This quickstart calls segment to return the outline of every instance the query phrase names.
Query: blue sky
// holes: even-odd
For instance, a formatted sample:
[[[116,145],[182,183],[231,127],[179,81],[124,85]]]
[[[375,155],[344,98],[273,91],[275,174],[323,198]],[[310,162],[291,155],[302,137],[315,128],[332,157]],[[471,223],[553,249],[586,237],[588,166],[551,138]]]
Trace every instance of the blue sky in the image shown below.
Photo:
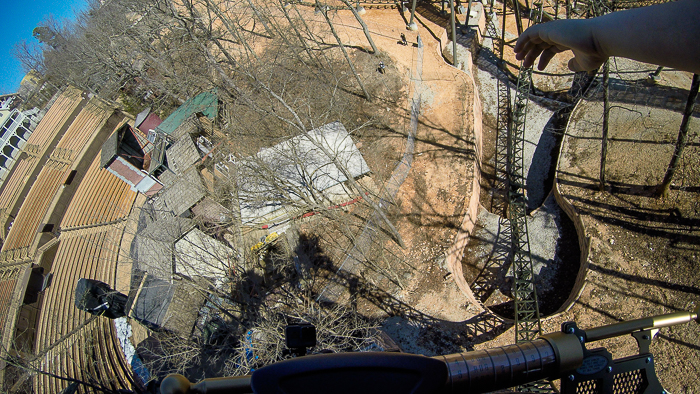
[[[86,7],[86,0],[0,0],[3,5],[0,15],[0,55],[2,59],[0,63],[0,94],[10,93],[14,92],[19,88],[19,84],[24,75],[20,64],[11,54],[14,44],[24,39],[33,41],[32,31],[37,24],[50,14],[57,20],[72,19],[76,12]]]

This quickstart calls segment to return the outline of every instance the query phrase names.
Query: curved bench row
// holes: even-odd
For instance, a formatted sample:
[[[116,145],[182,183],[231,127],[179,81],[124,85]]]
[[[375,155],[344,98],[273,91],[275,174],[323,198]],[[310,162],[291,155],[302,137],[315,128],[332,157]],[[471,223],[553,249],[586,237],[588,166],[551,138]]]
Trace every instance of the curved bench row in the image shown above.
[[[42,147],[49,143],[53,138],[64,126],[70,119],[76,109],[78,109],[83,101],[83,98],[80,91],[74,88],[66,88],[49,109],[27,141],[27,144],[36,145]]]
[[[113,112],[113,109],[109,107],[96,97],[87,102],[70,125],[58,143],[52,155],[67,152],[68,154],[63,154],[61,158],[70,161],[75,160],[77,155],[92,137],[93,133],[95,133]]]
[[[122,356],[113,322],[101,317],[96,318],[74,307],[75,284],[79,278],[97,279],[115,288],[117,264],[125,222],[105,224],[128,216],[137,194],[126,184],[100,166],[99,153],[92,161],[76,190],[60,224],[61,230],[58,249],[53,264],[54,284],[47,292],[37,328],[35,343],[36,352],[41,354],[42,350],[54,346],[56,341],[68,336],[67,344],[54,347],[43,358],[46,368],[53,368],[61,375],[86,380],[92,380],[111,390],[131,387],[130,369]],[[37,393],[47,393],[60,392],[67,385],[63,381],[45,376],[38,376],[36,382]],[[69,149],[69,145],[61,145]]]
[[[101,140],[111,133],[121,115],[98,98],[91,98],[68,123],[60,128],[66,128],[64,133],[54,130],[55,137],[60,137],[56,146],[27,193],[2,246],[0,260],[8,261],[9,257],[18,255],[15,250],[26,248],[28,255],[19,254],[20,258],[27,258],[34,254],[33,245],[43,220],[53,223],[63,217],[65,207],[72,198],[73,189],[58,189],[62,185],[68,185],[70,171],[83,172],[90,162],[96,159],[92,156],[101,144]],[[112,122],[108,120],[116,114]]]
[[[64,230],[110,222],[126,217],[129,213],[137,193],[131,190],[130,186],[100,166],[100,157],[98,156],[93,161],[77,190],[60,226]]]
[[[70,376],[78,379],[93,380],[107,388],[114,390],[131,386],[130,368],[122,357],[113,322],[101,317],[91,320],[92,316],[74,307],[75,284],[79,278],[97,279],[115,288],[117,264],[125,222],[105,224],[128,216],[137,194],[126,184],[100,166],[100,158],[98,154],[92,162],[75,193],[61,223],[61,232],[58,249],[53,263],[54,285],[47,292],[37,328],[35,349],[39,353],[66,335],[70,338],[66,346],[58,346],[43,357],[47,368],[54,368],[64,376]],[[36,383],[37,393],[48,393],[59,392],[67,385],[63,381],[45,376],[38,376]],[[87,326],[81,327],[87,321],[91,321]]]
[[[20,160],[14,168],[9,178],[5,182],[5,186],[0,196],[0,209],[9,216],[13,203],[18,199],[18,195],[28,180],[26,178],[35,166],[37,161],[35,157],[30,156],[24,159]]]
[[[44,296],[44,306],[40,312],[36,333],[35,348],[36,354],[41,355],[42,367],[45,371],[86,381],[93,381],[112,390],[132,386],[127,366],[121,354],[113,322],[101,317],[94,318],[89,314],[74,307],[75,284],[79,278],[97,279],[114,287],[116,280],[116,268],[124,226],[121,222],[117,225],[106,225],[83,230],[70,231],[62,234],[52,269],[54,277],[52,286],[47,289]],[[35,388],[38,394],[59,392],[67,386],[67,382],[44,375],[38,375]]]
[[[14,266],[16,267],[10,267],[0,270],[0,300],[4,300],[0,304],[0,316],[6,316],[11,302],[3,302],[6,300],[11,300],[14,289],[18,279],[18,275],[20,271],[20,267]],[[2,333],[4,328],[6,319],[0,319],[0,333]]]
[[[123,357],[113,322],[101,317],[94,317],[74,307],[75,284],[79,278],[97,279],[114,287],[116,283],[116,270],[125,223],[116,221],[128,215],[137,195],[115,177],[99,167],[101,143],[126,118],[123,114],[96,98],[86,100],[80,91],[69,87],[60,94],[28,141],[25,151],[0,192],[0,225],[5,227],[14,219],[0,251],[0,266],[7,261],[43,259],[43,252],[35,250],[41,241],[42,222],[65,225],[62,233],[46,247],[55,248],[55,256],[49,266],[54,278],[41,299],[33,338],[36,360],[44,371],[85,381],[94,381],[110,390],[131,387],[130,370]],[[65,381],[40,374],[35,377],[34,386],[37,393],[56,393],[67,387]],[[0,303],[10,297],[3,291],[5,283],[0,283]]]
[[[5,227],[11,219],[31,183],[31,178],[38,171],[37,167],[43,162],[42,158],[53,142],[72,120],[76,111],[80,110],[84,102],[80,91],[73,88],[66,88],[58,97],[42,119],[28,139],[22,151],[28,154],[21,157],[1,187],[0,198],[0,224],[3,228],[0,232],[6,238]]]
[[[2,247],[1,252],[3,253],[13,250],[28,247],[32,244],[41,223],[54,196],[63,182],[69,170],[68,165],[50,159],[41,171],[26,197]]]

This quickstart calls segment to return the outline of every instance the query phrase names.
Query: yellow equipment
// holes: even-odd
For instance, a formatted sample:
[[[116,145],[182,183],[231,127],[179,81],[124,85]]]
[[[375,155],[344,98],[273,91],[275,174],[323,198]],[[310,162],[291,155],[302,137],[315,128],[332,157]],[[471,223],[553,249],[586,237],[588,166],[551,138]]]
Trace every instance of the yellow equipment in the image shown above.
[[[267,237],[262,237],[260,241],[253,246],[251,248],[251,252],[255,253],[259,253],[265,250],[275,241],[279,238],[279,235],[275,232],[273,232],[266,236]]]

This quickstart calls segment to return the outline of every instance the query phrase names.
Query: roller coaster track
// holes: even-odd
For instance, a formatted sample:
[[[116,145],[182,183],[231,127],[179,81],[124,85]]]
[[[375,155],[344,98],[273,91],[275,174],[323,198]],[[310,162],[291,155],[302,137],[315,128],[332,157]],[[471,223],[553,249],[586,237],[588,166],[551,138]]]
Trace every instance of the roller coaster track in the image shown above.
[[[518,0],[503,0],[501,20],[503,24],[498,45],[494,42],[493,51],[498,67],[496,72],[498,101],[494,196],[492,202],[492,210],[506,220],[510,231],[503,232],[510,238],[511,253],[502,253],[501,258],[506,265],[512,258],[513,282],[513,293],[515,320],[515,336],[518,343],[535,339],[540,335],[541,327],[540,316],[528,235],[526,181],[524,171],[524,149],[527,114],[532,77],[532,69],[521,67],[518,73],[514,101],[511,106],[511,94],[504,61],[505,25],[508,1],[516,16],[518,30],[522,30],[520,17],[523,13],[530,12],[529,20],[538,23],[544,18],[555,19],[560,15],[546,15],[545,8],[558,14],[561,5],[568,11],[567,15],[571,17],[592,17],[602,15],[610,11],[662,3],[669,0],[549,0],[533,1],[531,9],[528,1],[523,5]],[[393,7],[403,4],[396,0],[363,0],[350,2],[365,7]],[[494,39],[499,35],[493,20],[487,22],[487,34]],[[527,387],[527,391],[542,392],[551,390],[540,383]],[[326,2],[330,8],[344,9],[346,5],[336,6]],[[476,283],[477,290],[482,287],[487,288],[488,283]],[[313,5],[317,2],[298,1],[299,4]],[[494,1],[490,2],[493,11]]]
[[[505,216],[510,226],[510,238],[513,278],[513,293],[516,343],[534,340],[540,335],[541,329],[540,315],[531,257],[527,221],[527,196],[525,191],[526,183],[524,163],[524,150],[527,113],[532,78],[532,69],[521,67],[517,79],[514,103],[511,108],[507,80],[499,77],[498,100],[496,177],[500,185],[507,193]],[[658,2],[588,0],[575,5],[587,17],[599,16],[616,9],[630,8]],[[519,388],[524,392],[555,392],[547,382],[541,381]],[[505,40],[505,22],[499,47],[500,68],[499,74],[504,74],[503,47]],[[544,5],[532,3],[536,11],[535,19],[531,13],[529,20],[542,21]],[[506,17],[506,0],[504,0],[502,18]],[[514,11],[518,13],[517,0],[513,0]],[[492,22],[489,28],[496,32]],[[571,6],[567,0],[567,7]]]
[[[494,205],[501,216],[507,218],[510,231],[510,253],[502,255],[504,259],[512,258],[514,276],[513,292],[516,327],[516,343],[535,339],[539,336],[541,329],[539,310],[530,250],[527,222],[527,198],[525,194],[524,162],[525,124],[531,84],[531,68],[521,68],[517,80],[517,87],[514,105],[511,109],[509,81],[503,69],[503,44],[505,40],[505,19],[507,11],[504,3],[502,19],[504,25],[501,31],[501,38],[498,48],[494,44],[494,54],[498,56],[499,69],[497,77],[498,83],[498,107],[497,130],[496,179]],[[546,384],[537,384],[528,388],[529,391],[545,392],[549,391]],[[364,6],[394,3],[382,0],[359,2]],[[487,31],[491,37],[498,37],[492,20]],[[521,12],[516,0],[511,1],[515,12]],[[542,5],[538,7],[541,16]]]
[[[586,18],[599,16],[613,10],[622,10],[642,7],[669,2],[670,0],[575,0],[568,2],[571,12],[571,17]]]
[[[508,198],[507,194],[508,186],[508,140],[509,130],[511,123],[511,97],[509,85],[509,79],[507,75],[504,71],[503,50],[505,40],[504,35],[505,28],[501,29],[500,40],[496,46],[495,38],[499,36],[493,20],[490,20],[487,26],[487,32],[489,36],[494,38],[493,48],[493,52],[497,60],[498,68],[496,77],[497,81],[497,95],[498,104],[496,124],[497,138],[496,144],[495,167],[495,175],[494,194],[492,200],[492,206],[495,213],[503,217],[507,217],[507,206]],[[504,4],[501,20],[505,23],[506,15],[506,8]]]
[[[515,92],[515,100],[511,106],[511,83],[504,68],[505,19],[509,14],[505,3],[501,13],[500,41],[493,10],[486,26],[488,36],[493,38],[493,60],[499,65],[494,74],[497,80],[498,105],[496,127],[495,179],[493,187],[492,204],[492,212],[500,216],[500,227],[505,231],[499,232],[500,243],[505,246],[492,260],[494,264],[500,265],[502,269],[512,264],[513,279],[513,294],[515,317],[516,341],[521,342],[538,338],[541,328],[539,310],[530,250],[527,222],[527,198],[525,192],[524,159],[525,130],[532,72],[530,68],[521,68],[518,75]],[[486,277],[481,281],[474,282],[474,291],[488,293],[491,286]],[[528,387],[528,390],[541,391],[537,388]]]
[[[487,262],[480,275],[472,282],[472,288],[477,298],[483,301],[489,297],[497,287],[495,278],[507,270],[510,265],[511,255],[510,238],[510,226],[506,218],[507,212],[507,181],[508,129],[510,125],[511,105],[509,79],[502,69],[503,49],[501,35],[495,23],[495,13],[492,7],[487,19],[485,44],[489,41],[491,52],[482,49],[479,60],[480,66],[490,72],[496,78],[497,88],[497,107],[494,179],[491,189],[491,212],[499,216],[498,242],[491,258]]]
[[[558,10],[560,5],[562,7],[569,7],[572,17],[584,18],[599,14],[592,8],[601,6],[610,9],[619,10],[642,7],[667,2],[672,0],[611,0],[607,1],[593,0],[570,0],[566,1],[558,0],[545,0],[543,9],[548,7],[550,12],[546,11],[539,14],[548,20],[554,19],[550,13],[554,9]],[[402,1],[398,0],[351,0],[349,3],[369,9],[392,9],[397,8],[405,4],[409,4],[412,0],[406,0]],[[343,10],[348,8],[341,0],[325,0],[318,3],[313,0],[292,0],[288,2],[311,7],[315,7],[319,4],[324,4],[328,10]],[[534,8],[529,8],[529,0],[524,0],[524,4],[517,0],[512,0],[511,4],[517,13],[524,14],[534,11]],[[418,3],[433,3],[440,4],[441,0],[418,0]],[[520,17],[517,22],[520,24]]]
[[[502,217],[510,231],[503,233],[510,238],[510,253],[502,255],[502,259],[512,259],[513,279],[513,293],[515,317],[516,341],[520,342],[535,339],[541,330],[538,304],[531,259],[527,223],[527,198],[525,193],[524,156],[525,131],[531,79],[531,68],[521,68],[518,75],[514,102],[512,107],[509,82],[504,69],[503,54],[505,38],[505,19],[507,15],[506,3],[503,5],[501,17],[502,26],[501,30],[500,43],[493,45],[494,54],[498,57],[499,68],[497,78],[498,88],[498,101],[494,197],[492,203],[493,211]],[[492,37],[498,36],[494,22],[492,19],[487,26],[487,33]],[[503,260],[504,266],[509,262]]]
[[[402,4],[402,2],[395,0],[363,0],[359,1],[353,0],[348,1],[355,6],[359,5],[368,9],[379,9],[396,8]],[[341,1],[325,0],[318,3],[323,4],[330,10],[346,10],[349,8]],[[312,0],[293,0],[288,3],[292,3],[305,6],[316,7],[317,3]]]
[[[501,198],[494,198],[494,212],[506,218],[510,228],[510,258],[512,262],[513,282],[513,291],[516,343],[535,339],[540,335],[541,327],[539,310],[531,256],[527,223],[527,202],[524,157],[525,135],[529,95],[531,91],[532,69],[521,67],[517,77],[514,102],[511,106],[510,91],[504,69],[503,50],[505,39],[505,29],[501,28],[500,45],[494,45],[494,54],[498,56],[500,68],[498,72],[498,103],[496,157],[495,161],[496,173],[496,195]],[[574,7],[585,12],[586,16],[599,16],[618,8],[639,3],[630,1],[613,2],[596,0],[574,2]],[[539,23],[542,19],[544,4],[533,3],[529,20]],[[487,27],[488,34],[493,37],[498,34],[492,20]],[[507,0],[503,4],[502,20],[506,17]],[[513,4],[514,12],[518,12],[514,0]]]

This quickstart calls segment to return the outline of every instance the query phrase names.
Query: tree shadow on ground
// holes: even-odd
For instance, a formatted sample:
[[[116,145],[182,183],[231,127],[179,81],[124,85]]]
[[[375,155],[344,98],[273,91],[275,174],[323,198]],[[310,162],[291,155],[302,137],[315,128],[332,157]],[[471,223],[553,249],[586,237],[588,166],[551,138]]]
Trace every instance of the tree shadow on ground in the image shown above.
[[[476,262],[471,254],[465,253],[462,261],[464,276],[477,299],[486,304],[490,310],[502,317],[514,319],[513,301],[502,302],[502,296],[512,299],[512,272],[510,272],[513,258],[510,223],[505,219],[499,218],[496,233],[478,236],[488,230],[484,228],[476,230],[467,248],[473,248],[477,245],[482,245],[489,250],[484,258],[476,258]],[[537,255],[531,247],[530,259],[537,268],[534,277],[537,293],[540,315],[545,317],[557,311],[571,294],[580,264],[580,251],[577,234],[572,221],[552,200],[551,196],[542,210],[555,210],[558,217],[556,233],[556,243],[553,257]]]
[[[337,273],[337,280],[341,283],[346,283],[352,297],[360,298],[371,303],[383,311],[388,316],[399,316],[411,325],[418,327],[446,353],[458,352],[462,349],[472,349],[475,344],[486,342],[506,331],[511,326],[490,313],[485,312],[465,321],[450,321],[433,317],[418,310],[409,305],[404,303],[388,293],[354,275],[342,271]],[[400,344],[401,338],[392,338]]]
[[[649,192],[637,193],[648,188],[643,185],[632,185],[620,183],[613,183],[609,198],[601,199],[583,197],[580,193],[566,193],[565,197],[575,204],[583,215],[588,215],[601,222],[618,226],[632,232],[668,239],[673,247],[685,243],[696,245],[700,243],[700,235],[696,234],[700,226],[700,218],[684,216],[678,208],[644,207],[635,200],[642,198],[648,198]],[[567,177],[557,179],[560,184],[593,191],[597,189],[597,180],[587,177],[566,173]]]
[[[558,171],[558,180],[563,194],[582,218],[588,235],[592,237],[592,248],[589,257],[588,287],[576,304],[586,313],[576,312],[589,321],[606,320],[621,321],[639,317],[695,308],[700,290],[697,279],[697,256],[700,251],[700,220],[698,216],[696,191],[683,188],[674,188],[669,199],[658,199],[653,196],[654,185],[610,182],[605,192],[598,192],[599,180],[582,174],[582,169],[574,159],[569,171]],[[655,354],[661,365],[666,365],[667,380],[688,387],[697,387],[696,375],[684,375],[670,364],[680,354],[691,355],[700,349],[696,344],[697,326],[690,324],[665,329],[656,342]],[[682,376],[683,382],[677,383],[676,376]]]
[[[648,107],[668,109],[675,112],[682,113],[685,107],[690,89],[686,89],[663,85],[649,84],[646,79],[628,80],[611,77],[609,80],[609,88],[610,100],[618,104],[641,104]],[[588,101],[603,101],[603,92],[601,88],[587,98]],[[696,108],[693,113],[693,117],[697,118],[700,117],[700,108]],[[595,84],[602,87],[602,79],[597,77]]]
[[[301,235],[300,240],[300,245],[306,245],[297,249],[305,255],[299,257],[299,261],[304,261],[308,269],[308,273],[301,276],[316,278],[315,293],[319,292],[322,286],[332,283],[340,285],[347,293],[339,299],[345,299],[351,307],[356,308],[359,303],[368,302],[380,310],[385,318],[400,318],[391,320],[395,324],[409,326],[421,333],[422,341],[432,343],[428,348],[439,349],[444,354],[472,349],[475,344],[486,342],[506,331],[511,326],[493,315],[485,312],[465,321],[450,321],[433,317],[401,301],[386,291],[371,283],[361,276],[350,273],[344,270],[336,270],[331,257],[326,254],[317,238]],[[398,337],[391,338],[401,346],[410,346],[411,344]]]
[[[670,290],[683,292],[695,295],[700,295],[700,288],[693,286],[688,286],[665,281],[658,280],[642,277],[638,275],[633,275],[619,271],[606,268],[596,264],[589,264],[589,269],[607,275],[617,277],[626,281],[635,282],[641,284],[664,288]]]
[[[415,138],[416,144],[421,143],[434,147],[434,150],[426,150],[413,153],[427,153],[434,154],[441,152],[443,156],[451,155],[463,160],[474,160],[476,152],[474,148],[474,142],[466,139],[463,136],[457,135],[445,128],[429,122],[421,117],[417,123],[433,132],[439,132],[436,138],[426,139],[419,130]],[[383,126],[382,129],[386,131],[389,135],[394,135],[403,138],[407,138],[408,134],[389,126]],[[441,141],[444,139],[449,140],[453,140],[455,144],[447,144]],[[407,112],[403,117],[406,121],[411,117]],[[460,147],[459,145],[466,145],[466,147]]]

